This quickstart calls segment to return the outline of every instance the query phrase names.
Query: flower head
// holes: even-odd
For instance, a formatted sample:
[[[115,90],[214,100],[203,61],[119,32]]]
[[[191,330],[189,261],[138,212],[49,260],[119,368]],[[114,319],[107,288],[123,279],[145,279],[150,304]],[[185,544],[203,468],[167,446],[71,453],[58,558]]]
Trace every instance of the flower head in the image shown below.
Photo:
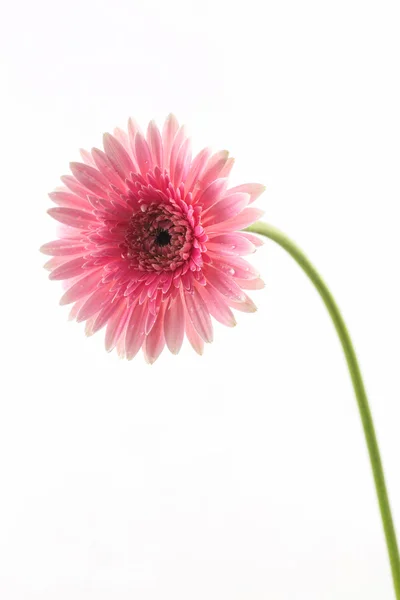
[[[73,304],[70,317],[86,322],[86,334],[91,335],[106,325],[106,350],[116,347],[120,355],[132,359],[141,347],[149,363],[155,362],[166,344],[172,353],[178,353],[185,335],[198,353],[202,354],[204,342],[211,342],[213,336],[211,316],[228,327],[236,324],[231,308],[252,313],[256,308],[243,289],[258,289],[263,285],[255,269],[241,257],[254,251],[260,242],[256,236],[240,231],[257,220],[263,212],[249,205],[265,190],[260,184],[245,184],[229,189],[227,178],[234,163],[225,150],[214,154],[206,147],[192,159],[190,141],[174,116],[167,117],[161,134],[154,122],[150,122],[145,137],[133,120],[129,120],[127,133],[119,129],[103,136],[104,152],[96,148],[89,152],[81,151],[83,162],[70,163],[71,174],[61,178],[64,186],[49,194],[56,206],[47,212],[60,223],[59,239],[42,246],[41,252],[53,256],[46,265],[53,280],[63,280],[66,289],[60,304]]]

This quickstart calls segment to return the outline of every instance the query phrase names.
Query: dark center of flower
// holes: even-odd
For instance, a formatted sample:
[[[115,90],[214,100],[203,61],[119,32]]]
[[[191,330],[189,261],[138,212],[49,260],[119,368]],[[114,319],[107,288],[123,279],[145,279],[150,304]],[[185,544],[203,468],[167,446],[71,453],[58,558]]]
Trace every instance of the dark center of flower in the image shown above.
[[[171,239],[171,236],[169,232],[163,229],[160,229],[157,233],[155,240],[155,242],[158,246],[162,247],[166,246],[170,243]]]
[[[148,204],[143,204],[140,210],[134,213],[129,222],[125,237],[126,255],[132,266],[139,270],[156,272],[165,271],[174,271],[189,261],[194,251],[194,227],[180,207],[170,202],[163,202],[155,201]]]

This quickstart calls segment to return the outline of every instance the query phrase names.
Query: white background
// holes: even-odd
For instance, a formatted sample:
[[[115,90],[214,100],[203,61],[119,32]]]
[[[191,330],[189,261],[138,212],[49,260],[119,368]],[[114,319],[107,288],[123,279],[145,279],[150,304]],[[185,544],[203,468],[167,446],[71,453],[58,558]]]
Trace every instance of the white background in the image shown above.
[[[266,209],[265,219],[287,232],[306,250],[333,289],[354,337],[376,421],[395,518],[400,529],[399,235],[400,163],[400,15],[398,1],[266,1],[79,1],[27,0],[3,5],[1,31],[1,161],[2,367],[0,415],[0,595],[7,600],[188,600],[317,600],[392,599],[393,595],[379,516],[357,409],[339,344],[321,301],[305,276],[283,251],[268,241],[254,258],[266,281],[266,289],[252,294],[260,310],[254,315],[239,314],[235,330],[216,327],[215,341],[200,359],[186,344],[177,358],[165,352],[153,367],[146,365],[140,354],[131,364],[103,351],[104,331],[86,340],[82,326],[67,321],[68,307],[59,307],[60,285],[48,281],[38,246],[54,237],[55,225],[45,212],[50,205],[47,195],[78,156],[77,148],[100,145],[102,132],[124,125],[131,114],[143,124],[154,117],[160,122],[171,110],[188,126],[196,149],[208,144],[229,149],[237,159],[233,181],[263,181],[268,189],[258,203]]]

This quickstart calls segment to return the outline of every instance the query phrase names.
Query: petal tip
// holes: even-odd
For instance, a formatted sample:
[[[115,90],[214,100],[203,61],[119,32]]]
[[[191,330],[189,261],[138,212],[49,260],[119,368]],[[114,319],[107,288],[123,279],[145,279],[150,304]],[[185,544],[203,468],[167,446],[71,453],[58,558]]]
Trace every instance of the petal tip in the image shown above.
[[[102,137],[103,145],[106,144],[107,144],[108,141],[112,139],[115,139],[113,135],[108,132],[104,132]]]
[[[167,116],[166,121],[172,121],[178,124],[178,122],[177,118],[173,112],[170,112]]]
[[[145,354],[145,362],[150,366],[154,364],[158,357],[150,356],[147,354]]]
[[[175,355],[174,356],[178,355],[180,351],[180,347],[178,348],[168,347],[169,350],[171,354]]]

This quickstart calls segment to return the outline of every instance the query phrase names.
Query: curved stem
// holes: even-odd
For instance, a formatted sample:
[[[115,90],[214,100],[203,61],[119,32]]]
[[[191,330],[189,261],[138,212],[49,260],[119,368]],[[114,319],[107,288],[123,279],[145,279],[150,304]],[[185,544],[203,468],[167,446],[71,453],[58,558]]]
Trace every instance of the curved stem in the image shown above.
[[[392,515],[388,496],[380,453],[370,409],[356,354],[345,323],[337,305],[329,289],[313,265],[298,247],[284,234],[277,229],[265,223],[257,222],[245,230],[247,231],[260,234],[274,241],[288,252],[308,276],[318,291],[331,317],[341,342],[346,359],[359,409],[370,459],[383,525],[390,562],[396,598],[400,600],[400,557]]]

